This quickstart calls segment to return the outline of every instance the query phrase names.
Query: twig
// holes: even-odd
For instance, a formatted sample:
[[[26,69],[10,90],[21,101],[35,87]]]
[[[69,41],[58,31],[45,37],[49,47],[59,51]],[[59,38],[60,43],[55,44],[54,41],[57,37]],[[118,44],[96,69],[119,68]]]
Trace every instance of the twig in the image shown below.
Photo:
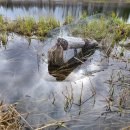
[[[30,130],[34,130],[31,125],[27,122],[21,114],[17,112],[15,108],[11,105],[10,107],[9,105],[9,108],[19,115],[24,122],[32,129]]]
[[[76,57],[73,58],[84,64],[85,63]]]

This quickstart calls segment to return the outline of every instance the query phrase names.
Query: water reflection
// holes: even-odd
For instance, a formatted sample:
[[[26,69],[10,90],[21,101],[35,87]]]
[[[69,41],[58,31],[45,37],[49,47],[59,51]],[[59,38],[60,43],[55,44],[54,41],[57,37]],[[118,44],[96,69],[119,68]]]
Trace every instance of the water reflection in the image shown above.
[[[83,11],[87,11],[89,15],[93,14],[94,13],[107,13],[112,11],[116,12],[119,16],[119,17],[124,19],[124,20],[129,22],[130,8],[129,9],[130,4],[120,3],[103,3],[85,2],[85,3],[81,1],[79,2],[74,2],[52,1],[45,1],[39,0],[41,1],[31,1],[33,2],[27,1],[12,1],[0,2],[0,6],[1,14],[12,19],[14,19],[19,16],[32,16],[37,19],[38,17],[43,16],[47,16],[51,15],[55,17],[60,21],[63,22],[65,18],[67,15],[71,15],[75,17],[77,19],[80,17]]]
[[[130,80],[130,76],[129,72],[130,68],[129,62],[126,69],[126,62],[122,62],[118,59],[114,59],[110,57],[109,60],[106,58],[104,59],[103,53],[98,50],[87,60],[84,64],[80,65],[75,69],[68,76],[65,81],[57,82],[53,76],[49,75],[48,70],[48,64],[45,62],[46,60],[41,61],[43,57],[46,58],[48,49],[55,44],[56,40],[56,36],[47,39],[44,43],[37,40],[33,40],[29,44],[26,38],[15,35],[12,37],[10,34],[6,50],[4,48],[0,48],[0,78],[0,95],[0,99],[9,102],[14,103],[15,101],[22,100],[21,102],[17,102],[18,104],[18,111],[25,113],[29,113],[27,120],[31,125],[36,127],[39,124],[44,124],[49,123],[56,120],[67,120],[67,127],[73,130],[92,130],[90,129],[98,130],[110,128],[112,130],[119,129],[125,125],[130,121],[129,115],[121,117],[116,114],[110,114],[106,119],[102,118],[96,119],[101,116],[102,112],[106,111],[105,107],[106,105],[105,99],[108,95],[109,89],[109,85],[105,83],[110,79],[114,69],[115,71],[115,78],[119,81],[118,76],[118,72],[121,70]],[[85,102],[82,107],[74,104],[79,104],[79,100],[81,96],[82,85],[83,87],[82,102]],[[86,102],[85,101],[92,96],[92,86],[94,86],[96,93],[96,98],[92,98]],[[67,104],[67,96],[69,99],[72,95],[74,100],[72,106]],[[126,60],[130,57],[130,51],[125,51]],[[115,48],[114,54],[120,54],[120,49]],[[120,82],[115,82],[118,86]],[[59,33],[56,34],[59,35]]]
[[[15,101],[22,100],[21,102],[17,102],[18,104],[18,110],[23,113],[30,113],[27,120],[30,124],[36,127],[38,123],[39,124],[45,124],[51,122],[55,120],[68,120],[68,127],[74,130],[90,130],[92,129],[97,130],[101,129],[100,123],[103,123],[102,129],[104,129],[110,124],[110,120],[114,120],[119,116],[111,115],[104,121],[101,117],[98,121],[97,119],[100,115],[100,113],[104,111],[106,104],[103,100],[103,95],[105,98],[108,94],[109,88],[105,83],[109,78],[113,70],[118,71],[122,68],[125,73],[129,74],[126,69],[126,63],[110,58],[110,62],[106,59],[102,60],[104,58],[103,53],[98,50],[83,64],[79,66],[71,72],[68,76],[65,81],[57,82],[48,72],[48,65],[44,62],[38,62],[41,58],[42,53],[47,54],[47,51],[51,44],[55,44],[55,39],[48,38],[47,42],[48,44],[43,43],[36,40],[32,40],[30,46],[26,38],[15,35],[9,38],[8,44],[6,50],[3,48],[1,48],[0,57],[0,77],[2,77],[0,80],[0,99],[6,101],[15,103]],[[96,93],[96,100],[93,98],[87,101],[92,95],[92,85],[94,86]],[[83,85],[82,102],[83,104],[82,107],[74,104],[79,104],[79,100],[81,96],[81,91]],[[69,97],[73,96],[73,104],[67,104],[67,97],[71,98]],[[124,121],[129,122],[126,118],[120,117],[120,121]],[[121,128],[125,123],[121,123],[116,119],[116,123],[119,123]],[[115,125],[111,124],[111,130],[114,130]],[[91,85],[90,79],[93,83]],[[127,59],[129,55],[126,55]],[[119,126],[116,126],[117,129]],[[104,71],[100,70],[104,69]],[[90,71],[90,75],[88,74]]]

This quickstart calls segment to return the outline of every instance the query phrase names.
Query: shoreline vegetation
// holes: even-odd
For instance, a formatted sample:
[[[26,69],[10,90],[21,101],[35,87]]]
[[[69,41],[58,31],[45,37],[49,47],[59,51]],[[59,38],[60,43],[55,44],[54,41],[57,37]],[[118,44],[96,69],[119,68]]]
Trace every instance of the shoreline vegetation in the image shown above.
[[[0,32],[5,35],[8,31],[8,33],[12,33],[12,32],[17,34],[30,37],[35,35],[36,36],[40,38],[44,39],[44,38],[47,34],[48,32],[57,27],[60,27],[60,22],[55,19],[56,18],[50,17],[46,18],[42,17],[40,17],[38,21],[35,21],[34,18],[30,17],[20,18],[22,17],[20,17],[13,21],[4,20],[4,19],[1,15],[0,17]]]
[[[37,21],[32,17],[25,17],[23,18],[19,17],[15,20],[5,20],[3,16],[0,16],[0,40],[2,41],[3,45],[6,45],[8,32],[9,33],[14,33],[30,38],[34,36],[38,39],[40,40],[44,40],[47,36],[50,31],[56,28],[73,23],[75,21],[73,17],[70,15],[68,15],[62,25],[56,18],[49,16],[51,17],[44,18],[46,17],[40,17]],[[130,24],[128,24],[117,16],[116,15],[113,11],[112,14],[106,18],[103,15],[102,17],[98,19],[94,19],[90,22],[82,25],[77,25],[75,29],[74,27],[71,31],[73,36],[79,36],[85,38],[87,37],[92,38],[98,41],[99,42],[103,39],[107,37],[109,37],[113,38],[112,44],[117,43],[122,40],[126,40],[130,35]],[[79,19],[82,20],[87,18],[88,17],[86,12],[83,12],[83,13]]]
[[[72,34],[76,36],[80,36],[84,38],[89,37],[94,39],[98,41],[99,42],[103,39],[107,37],[108,36],[114,37],[113,38],[113,43],[117,43],[122,40],[124,40],[128,37],[130,36],[130,24],[128,24],[117,16],[116,15],[113,11],[112,14],[109,16],[105,18],[103,15],[101,18],[97,19],[93,19],[92,21],[85,25],[78,26],[72,30]]]

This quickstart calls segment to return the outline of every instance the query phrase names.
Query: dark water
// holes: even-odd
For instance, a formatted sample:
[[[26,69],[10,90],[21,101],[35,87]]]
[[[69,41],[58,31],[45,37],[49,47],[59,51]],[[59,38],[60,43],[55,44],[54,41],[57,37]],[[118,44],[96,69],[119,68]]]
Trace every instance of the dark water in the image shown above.
[[[67,15],[71,15],[74,16],[75,19],[79,19],[79,18],[84,11],[88,13],[88,15],[92,15],[94,13],[108,13],[113,11],[114,12],[121,18],[130,23],[130,4],[128,3],[124,3],[120,2],[116,3],[117,2],[107,3],[100,3],[90,2],[74,1],[53,1],[44,1],[40,0],[36,1],[25,1],[11,0],[7,0],[3,2],[0,2],[0,14],[8,18],[14,19],[19,16],[23,17],[24,16],[31,16],[37,19],[41,16],[52,16],[56,17],[59,21],[63,22]]]

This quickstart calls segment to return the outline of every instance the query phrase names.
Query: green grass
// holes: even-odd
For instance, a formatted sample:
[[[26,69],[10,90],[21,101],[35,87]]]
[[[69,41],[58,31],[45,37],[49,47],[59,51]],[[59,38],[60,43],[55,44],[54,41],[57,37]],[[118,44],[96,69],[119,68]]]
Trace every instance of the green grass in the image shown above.
[[[3,45],[6,46],[7,42],[7,34],[5,33],[0,35],[0,39]]]
[[[102,17],[99,19],[95,19],[88,23],[88,24],[81,26],[78,27],[78,26],[72,30],[72,34],[76,36],[80,36],[85,38],[87,37],[92,38],[100,42],[103,39],[109,36],[113,37],[113,43],[117,43],[122,40],[125,39],[130,36],[130,25],[125,23],[123,20],[119,19],[116,15],[112,13],[112,15],[107,18]]]
[[[1,15],[0,18],[0,29],[1,33],[12,32],[22,35],[30,37],[35,35],[36,36],[42,38],[42,39],[45,38],[48,32],[57,27],[60,27],[60,22],[54,18],[52,17],[45,18],[43,17],[39,18],[39,20],[37,21],[32,17],[23,17],[25,18],[18,17],[16,20],[12,21],[4,21],[3,17]]]
[[[64,26],[65,25],[72,23],[74,20],[73,16],[69,15],[65,18],[64,22]]]
[[[118,42],[122,40],[128,38],[126,37],[130,36],[130,25],[126,24],[124,21],[117,17],[115,13],[113,13],[107,18],[105,18],[103,17],[99,19],[95,19],[88,23],[88,24],[81,26],[76,25],[78,26],[76,28],[72,29],[72,34],[76,36],[80,36],[85,38],[88,37],[92,38],[98,41],[100,41],[106,37],[109,36],[113,37],[113,43]],[[22,35],[26,36],[31,37],[35,35],[36,36],[40,39],[44,39],[47,36],[48,32],[55,28],[60,27],[60,22],[53,17],[50,17],[52,16],[46,18],[44,17],[40,17],[38,21],[31,17],[23,17],[25,18],[18,17],[16,20],[12,21],[5,21],[3,17],[1,15],[0,17],[0,31],[2,34],[6,34],[6,32],[13,32]],[[65,20],[64,24],[62,25],[66,25],[71,23],[75,20],[74,19],[71,15],[68,15]],[[81,15],[80,19],[84,19],[87,17],[87,13],[85,12],[84,11],[82,15]]]
[[[57,27],[60,27],[60,22],[55,19],[56,18],[50,17],[46,19],[44,17],[40,17],[39,20],[36,25],[37,27],[37,28],[36,32],[35,32],[37,36],[42,37],[42,36],[46,36],[48,32]]]
[[[86,11],[83,11],[83,12],[80,17],[80,19],[84,19],[87,18],[88,14]]]

